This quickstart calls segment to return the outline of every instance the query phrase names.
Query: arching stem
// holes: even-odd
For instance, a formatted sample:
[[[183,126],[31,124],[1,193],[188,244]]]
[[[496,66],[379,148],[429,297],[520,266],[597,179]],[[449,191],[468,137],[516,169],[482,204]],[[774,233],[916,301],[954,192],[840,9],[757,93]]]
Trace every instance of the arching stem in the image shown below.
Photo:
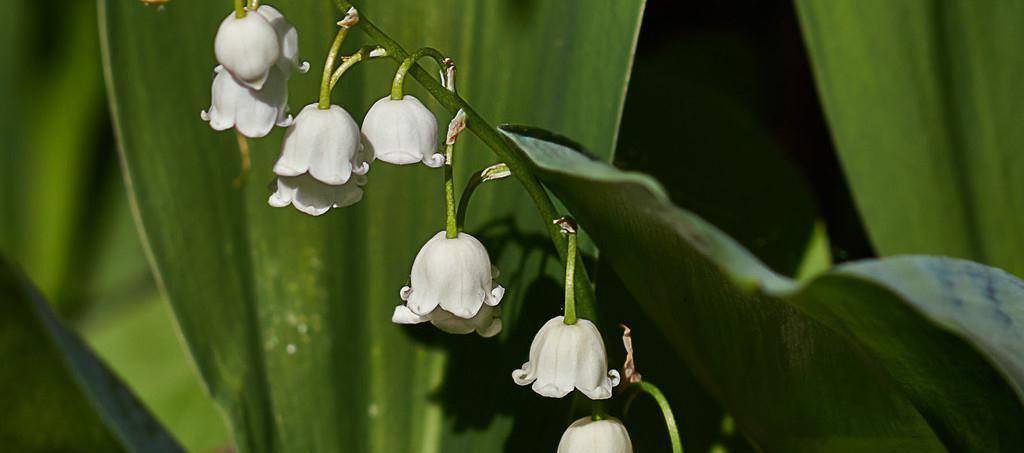
[[[235,17],[238,19],[244,18],[247,13],[245,7],[245,0],[234,0],[234,7]]]
[[[683,449],[680,437],[674,416],[668,401],[658,387],[646,381],[641,381],[630,385],[628,391],[632,392],[627,398],[623,410],[624,416],[627,415],[635,398],[641,393],[646,393],[652,397],[657,403],[663,415],[668,433],[669,433],[673,453],[683,453]]]
[[[458,231],[462,231],[464,227],[466,215],[471,199],[477,187],[485,182],[503,179],[512,175],[506,164],[500,163],[488,167],[472,175],[463,190],[458,206],[456,217],[456,223]]]
[[[467,118],[467,127],[505,163],[530,197],[544,222],[548,234],[561,258],[565,260],[566,240],[557,226],[550,222],[558,216],[554,204],[537,178],[529,169],[529,165],[521,151],[516,147],[463,99],[459,95],[448,91],[424,69],[414,64],[407,73],[415,79],[445,108],[453,114],[460,109],[465,110]],[[576,290],[579,304],[578,309],[581,315],[592,321],[597,321],[597,316],[593,287],[581,262],[580,267],[576,273]],[[358,25],[362,31],[388,52],[389,56],[398,61],[403,61],[410,55],[402,46],[364,17]],[[333,0],[336,6],[344,12],[353,6],[346,0]]]
[[[423,57],[432,57],[442,68],[446,68],[451,64],[451,60],[446,58],[441,52],[433,48],[425,47],[417,50],[403,60],[396,73],[393,81],[391,95],[391,100],[399,100],[404,97],[403,88],[404,80],[406,75],[416,62],[418,60]]]
[[[364,61],[387,56],[385,50],[375,46],[364,46],[358,50],[355,54],[347,57],[343,57],[341,65],[335,70],[330,79],[329,90],[333,92],[335,86],[346,71],[358,63]]]

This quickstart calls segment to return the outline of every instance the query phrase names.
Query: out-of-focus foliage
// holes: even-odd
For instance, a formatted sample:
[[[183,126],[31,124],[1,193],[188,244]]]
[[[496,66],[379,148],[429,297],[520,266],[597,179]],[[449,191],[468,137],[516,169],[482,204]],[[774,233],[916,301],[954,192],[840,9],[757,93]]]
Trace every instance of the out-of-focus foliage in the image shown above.
[[[966,2],[861,0],[798,0],[801,22],[835,144],[872,240],[880,254],[919,253],[941,254],[980,261],[1024,276],[1024,153],[1024,106],[1018,95],[1024,75],[1023,28],[1024,0],[975,0]]]
[[[4,366],[0,370],[0,410],[5,420],[0,426],[0,441],[6,451],[121,451],[177,452],[182,451],[175,441],[142,405],[132,393],[92,352],[74,333],[68,331],[31,283],[26,280],[4,259],[0,258],[0,340],[0,353],[4,358]]]
[[[221,416],[206,397],[174,331],[170,314],[157,295],[131,216],[117,161],[104,97],[95,4],[89,1],[69,2],[58,11],[52,3],[0,0],[4,13],[0,20],[0,98],[5,102],[0,117],[0,254],[23,269],[55,307],[83,336],[189,450],[208,449],[228,442]],[[4,415],[4,426],[35,426],[35,420],[45,420],[51,408],[38,404],[38,410]],[[54,443],[75,437],[75,424],[46,424],[45,433]],[[25,369],[10,359],[5,369]],[[54,388],[51,393],[58,398],[62,389]],[[124,353],[134,347],[142,354]],[[79,447],[97,451],[86,442]]]

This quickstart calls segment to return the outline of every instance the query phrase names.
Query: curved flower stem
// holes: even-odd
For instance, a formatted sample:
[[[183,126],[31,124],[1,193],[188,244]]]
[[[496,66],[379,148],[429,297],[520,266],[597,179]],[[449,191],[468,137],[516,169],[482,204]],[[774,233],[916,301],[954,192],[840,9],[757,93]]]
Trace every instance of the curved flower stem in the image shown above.
[[[450,92],[421,67],[413,64],[407,73],[417,80],[449,113],[455,113],[460,109],[465,111],[467,118],[467,128],[480,138],[507,166],[527,192],[544,221],[548,234],[561,258],[565,260],[564,252],[567,248],[567,239],[562,235],[559,227],[550,222],[557,217],[555,206],[535,175],[531,172],[522,152],[481,116],[463,99],[457,94]],[[577,308],[580,315],[593,321],[597,321],[597,316],[593,288],[582,262],[578,262],[579,268],[575,275],[575,288],[579,304]],[[378,28],[369,20],[363,18],[357,26],[373,40],[387,51],[389,56],[398,61],[403,61],[410,55],[397,42]],[[346,0],[332,0],[343,13],[353,6]]]
[[[239,19],[244,18],[247,13],[245,7],[245,0],[234,0],[234,5],[235,17]]]
[[[332,91],[339,80],[346,71],[359,62],[386,56],[386,52],[375,46],[364,46],[358,50],[355,54],[347,57],[343,57],[341,65],[337,68],[331,76],[328,90]]]
[[[403,90],[404,80],[407,73],[418,60],[423,57],[432,57],[442,68],[446,68],[451,64],[451,60],[447,59],[441,52],[433,48],[425,47],[417,50],[403,60],[396,73],[393,81],[391,95],[391,100],[400,100],[404,97]]]
[[[503,179],[512,175],[508,168],[504,163],[499,163],[486,168],[473,174],[470,178],[463,190],[458,206],[456,217],[456,224],[458,231],[462,231],[464,226],[466,214],[472,196],[476,189],[484,182]]]
[[[574,282],[575,266],[577,251],[577,226],[574,220],[569,217],[563,217],[554,221],[568,237],[565,270],[565,290],[564,313],[564,323],[569,326],[577,323],[577,317],[575,299]]]
[[[349,30],[348,27],[342,26],[339,30],[330,48],[326,59],[322,77],[319,99],[318,108],[322,110],[329,109],[331,104],[331,90],[332,86],[331,82],[334,69],[334,65],[341,46]]]
[[[663,415],[668,433],[669,433],[673,453],[683,453],[681,440],[673,413],[667,400],[658,387],[646,381],[641,381],[631,385],[629,389],[633,392],[628,397],[624,405],[623,412],[624,416],[628,413],[633,401],[641,392],[646,393],[655,399]]]

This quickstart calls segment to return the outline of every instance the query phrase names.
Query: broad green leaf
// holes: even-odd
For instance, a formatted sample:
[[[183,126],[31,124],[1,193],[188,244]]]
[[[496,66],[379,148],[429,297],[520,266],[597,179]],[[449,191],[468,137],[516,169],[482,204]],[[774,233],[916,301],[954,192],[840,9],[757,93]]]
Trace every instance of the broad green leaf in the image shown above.
[[[691,209],[735,238],[774,269],[786,275],[795,275],[807,259],[813,245],[819,247],[818,262],[804,265],[807,270],[829,264],[827,238],[816,228],[817,214],[808,185],[799,172],[787,159],[763,121],[759,119],[750,99],[760,99],[777,87],[761,80],[736,82],[734,75],[758,64],[757,57],[734,38],[713,36],[683,39],[638,57],[631,79],[615,161],[618,166],[646,172],[666,183],[666,189],[672,200]],[[676,60],[684,54],[689,67],[681,71]]]
[[[933,451],[946,447],[954,451],[1014,451],[1024,447],[1024,405],[1024,283],[999,269],[947,258],[909,256],[849,263],[800,283],[775,273],[727,236],[702,219],[672,204],[659,184],[647,175],[623,172],[573,150],[565,140],[532,130],[513,129],[509,135],[531,158],[542,179],[587,229],[607,260],[703,384],[710,389],[755,444],[768,451]]]
[[[318,218],[267,206],[272,166],[280,147],[281,133],[241,144],[251,158],[251,170],[242,170],[239,144],[232,133],[216,133],[198,118],[198,110],[209,107],[213,38],[219,22],[230,12],[230,2],[171,2],[163,8],[147,7],[136,2],[99,1],[110,98],[127,178],[157,273],[208,390],[229,416],[238,446],[243,451],[485,451],[553,445],[568,422],[569,406],[514,389],[508,373],[523,362],[534,329],[558,310],[558,281],[540,277],[552,264],[550,247],[525,197],[513,184],[495,184],[475,196],[468,229],[486,243],[508,289],[504,304],[506,331],[496,340],[440,335],[431,327],[409,328],[390,324],[390,316],[418,248],[442,226],[441,175],[419,166],[397,167],[375,162],[363,202]],[[488,118],[535,122],[576,135],[606,157],[611,153],[643,1],[487,2],[392,0],[360,3],[361,13],[411,49],[426,44],[450,53],[459,66],[459,92]],[[314,63],[310,74],[294,76],[289,84],[293,112],[314,100],[323,59],[341,14],[327,1],[275,3],[298,28],[302,57]],[[374,61],[360,64],[340,81],[334,99],[359,119],[373,101],[387,94],[395,63]],[[458,179],[494,161],[480,143],[466,134],[457,151]],[[365,40],[354,30],[344,48],[349,53]],[[411,81],[408,88],[421,99],[427,98]]]
[[[1019,213],[1024,205],[1024,160],[1019,158],[1024,139],[1024,108],[1015,95],[1024,74],[1024,56],[1018,47],[1024,38],[1018,19],[1024,15],[1024,2],[1016,0],[977,0],[969,2],[857,0],[798,0],[797,5],[823,104],[837,149],[870,236],[879,253],[886,255],[905,253],[931,253],[971,259],[1003,268],[1019,276],[1024,274],[1024,218]]]
[[[0,426],[0,435],[5,449],[13,451],[134,451],[169,452],[182,451],[176,442],[122,383],[73,332],[67,330],[36,289],[4,258],[0,257],[0,301],[4,315],[0,320],[0,348],[5,362],[0,371],[0,384],[6,390],[0,394],[0,410],[5,420]]]

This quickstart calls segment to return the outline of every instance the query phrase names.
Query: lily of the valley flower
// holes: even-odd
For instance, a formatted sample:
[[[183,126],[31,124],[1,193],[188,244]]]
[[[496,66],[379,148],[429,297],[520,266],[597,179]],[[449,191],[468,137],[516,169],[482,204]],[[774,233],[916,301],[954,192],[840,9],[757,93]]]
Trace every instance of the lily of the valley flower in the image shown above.
[[[298,55],[298,35],[294,26],[288,22],[278,10],[268,5],[261,5],[249,21],[237,22],[233,14],[222,23],[215,45],[219,61],[224,52],[224,59],[233,61],[232,66],[244,68],[236,71],[222,64],[216,67],[212,91],[212,100],[209,112],[203,111],[200,116],[216,130],[225,130],[234,127],[243,135],[252,138],[266,137],[274,126],[287,127],[291,124],[291,117],[287,115],[287,103],[288,97],[287,82],[294,70],[304,74],[309,68],[309,63],[300,63]],[[278,57],[268,66],[272,45],[265,43],[259,45],[267,36],[268,29],[272,31],[278,46]],[[243,75],[250,66],[267,67],[258,81],[247,81]],[[236,34],[251,29],[256,30],[255,36],[260,37],[251,45],[240,41]]]
[[[599,420],[595,420],[590,417],[585,417],[576,421],[569,426],[562,436],[557,449],[557,453],[633,453],[631,441],[625,426],[616,418],[610,417]]]
[[[368,172],[370,156],[363,152],[359,137],[359,130],[353,118],[341,107],[333,105],[328,109],[321,109],[314,103],[305,107],[294,120],[284,138],[281,155],[273,168],[278,177],[277,190],[268,201],[271,206],[282,207],[291,204],[304,213],[316,216],[323,214],[332,208],[348,206],[359,201],[362,196],[362,187],[366,182],[364,175]]]
[[[620,378],[616,370],[608,370],[606,350],[599,331],[593,323],[585,319],[578,319],[576,323],[571,325],[565,324],[564,317],[558,316],[548,321],[539,331],[532,342],[528,361],[519,369],[513,371],[512,376],[516,383],[523,386],[531,384],[535,392],[545,397],[562,398],[577,388],[589,398],[596,400],[610,398],[614,386],[618,385]]]
[[[256,90],[239,83],[221,64],[214,69],[215,75],[212,87],[212,104],[209,110],[201,112],[202,119],[209,122],[212,129],[220,131],[235,128],[242,134],[253,139],[266,136],[274,126],[287,127],[291,125],[292,119],[287,113],[287,103],[288,95],[285,77],[278,68],[271,69],[269,76],[261,90]]]
[[[421,316],[428,316],[438,308],[463,319],[475,318],[484,306],[494,307],[500,303],[505,291],[503,287],[495,284],[489,256],[483,245],[474,236],[459,232],[456,238],[448,239],[444,230],[435,235],[421,248],[414,261],[411,274],[411,286],[402,288],[401,295],[411,313]]]
[[[369,163],[360,152],[361,146],[358,125],[347,111],[336,105],[332,105],[327,109],[319,109],[316,103],[306,105],[298,115],[284,137],[281,155],[274,167],[274,172],[280,176],[299,176],[307,173],[317,180],[330,185],[341,185],[347,183],[353,174],[362,175],[369,171]]]
[[[277,64],[282,52],[277,31],[262,14],[247,14],[239,19],[233,11],[222,21],[215,38],[215,54],[218,61],[223,66],[243,84],[257,90],[261,90],[269,75],[269,70]]]
[[[429,167],[438,168],[444,164],[444,155],[437,152],[438,128],[435,116],[417,98],[406,94],[401,100],[393,100],[388,97],[378,100],[370,109],[364,118],[362,130],[367,145],[371,147],[375,158],[389,163],[401,165],[422,162]]]
[[[496,335],[502,331],[502,322],[500,318],[501,311],[500,307],[482,306],[474,317],[467,319],[461,318],[450,313],[439,307],[435,309],[428,314],[423,316],[415,314],[406,305],[400,305],[395,308],[391,321],[397,324],[415,324],[429,322],[443,331],[455,334],[466,334],[476,331],[481,337],[488,338]],[[403,300],[407,299],[408,287],[404,287],[402,292]]]

